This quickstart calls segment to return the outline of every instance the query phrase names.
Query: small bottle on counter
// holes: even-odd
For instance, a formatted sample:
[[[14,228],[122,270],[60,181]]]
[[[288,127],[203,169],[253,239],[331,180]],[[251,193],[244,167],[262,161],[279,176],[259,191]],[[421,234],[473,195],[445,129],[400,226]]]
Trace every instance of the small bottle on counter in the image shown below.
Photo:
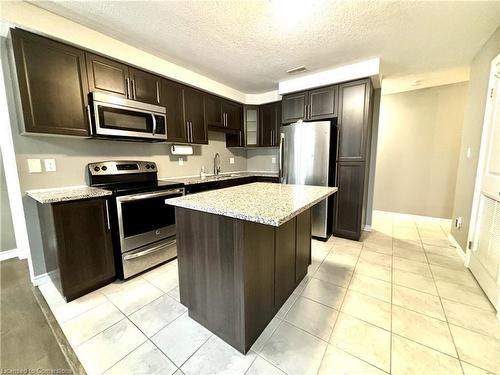
[[[206,167],[202,166],[200,172],[200,178],[204,179],[206,177],[205,168]]]

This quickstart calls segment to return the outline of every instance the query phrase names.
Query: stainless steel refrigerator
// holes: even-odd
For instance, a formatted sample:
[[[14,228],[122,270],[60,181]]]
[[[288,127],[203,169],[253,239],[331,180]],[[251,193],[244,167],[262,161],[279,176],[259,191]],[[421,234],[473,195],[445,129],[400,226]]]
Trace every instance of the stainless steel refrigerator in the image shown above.
[[[291,184],[325,186],[335,186],[337,135],[337,130],[335,122],[327,121],[317,122],[299,122],[283,126],[281,130],[280,155],[280,175],[282,183]],[[315,205],[312,210],[312,236],[323,239],[327,239],[331,233],[331,222],[333,218],[333,198],[329,198]]]

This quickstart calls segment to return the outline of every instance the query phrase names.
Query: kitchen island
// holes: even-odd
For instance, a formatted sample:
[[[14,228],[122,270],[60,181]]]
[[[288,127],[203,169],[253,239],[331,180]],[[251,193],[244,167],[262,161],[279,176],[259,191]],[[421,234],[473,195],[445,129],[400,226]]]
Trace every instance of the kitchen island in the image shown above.
[[[270,321],[307,273],[307,268],[311,261],[311,207],[337,191],[335,187],[327,187],[265,183],[253,183],[244,185],[168,199],[164,203],[176,206],[176,221],[180,295],[181,303],[188,308],[190,317],[194,319],[242,353],[246,353]]]

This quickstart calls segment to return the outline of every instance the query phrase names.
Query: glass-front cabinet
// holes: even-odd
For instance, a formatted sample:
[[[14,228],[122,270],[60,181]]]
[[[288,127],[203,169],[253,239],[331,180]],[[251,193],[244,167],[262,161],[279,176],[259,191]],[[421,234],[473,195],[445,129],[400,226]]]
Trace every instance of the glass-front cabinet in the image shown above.
[[[258,126],[258,121],[259,115],[257,106],[245,106],[245,146],[258,146],[259,142],[258,135],[259,137]]]

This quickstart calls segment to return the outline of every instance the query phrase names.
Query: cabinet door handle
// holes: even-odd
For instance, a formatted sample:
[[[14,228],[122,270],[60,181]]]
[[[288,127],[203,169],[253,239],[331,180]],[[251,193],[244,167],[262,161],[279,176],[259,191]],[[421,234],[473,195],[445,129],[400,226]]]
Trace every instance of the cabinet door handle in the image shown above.
[[[189,144],[189,121],[186,121],[186,139]]]
[[[110,225],[109,208],[108,201],[106,198],[105,203],[106,211],[106,215],[107,229],[110,230],[111,228],[110,229]]]
[[[160,96],[159,87],[159,83],[160,82],[156,81],[156,99],[157,103],[160,103]]]
[[[272,147],[273,143],[273,130],[271,130],[271,135],[270,144]]]
[[[135,84],[135,80],[132,79],[131,82],[131,87],[134,101],[136,98],[136,93]]]
[[[130,87],[130,79],[128,78],[126,78],[126,94],[127,98],[131,98]]]
[[[193,124],[192,122],[188,122],[190,123],[190,140],[192,144],[193,141]]]

